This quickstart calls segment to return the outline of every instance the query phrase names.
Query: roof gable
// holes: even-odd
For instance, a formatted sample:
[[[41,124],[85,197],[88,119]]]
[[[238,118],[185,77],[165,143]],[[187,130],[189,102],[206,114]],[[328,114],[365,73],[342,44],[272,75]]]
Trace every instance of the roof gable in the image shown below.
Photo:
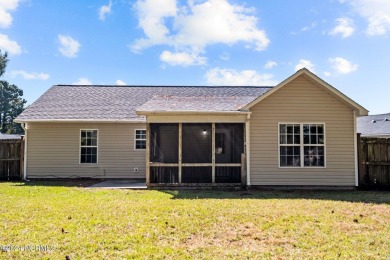
[[[276,92],[280,89],[284,87],[297,78],[302,75],[306,78],[315,83],[315,84],[323,89],[331,95],[338,99],[352,109],[358,112],[357,115],[359,116],[368,114],[368,111],[363,107],[357,103],[326,82],[305,68],[303,68],[291,76],[263,95],[259,97],[241,109],[242,110],[248,110],[255,105],[265,99],[269,96]]]

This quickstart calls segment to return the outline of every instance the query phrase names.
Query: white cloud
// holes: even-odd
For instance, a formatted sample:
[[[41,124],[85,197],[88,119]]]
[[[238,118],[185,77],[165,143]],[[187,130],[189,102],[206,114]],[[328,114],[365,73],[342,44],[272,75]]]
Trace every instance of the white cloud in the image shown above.
[[[230,54],[226,52],[222,53],[219,57],[221,59],[225,61],[229,60],[230,58]]]
[[[294,35],[298,35],[298,34],[306,32],[312,30],[316,28],[318,24],[317,22],[312,22],[311,24],[303,27],[298,31],[294,31],[289,34]]]
[[[27,72],[23,70],[19,70],[15,71],[11,71],[10,74],[13,77],[20,76],[27,80],[47,80],[49,77],[49,75],[45,73]]]
[[[0,49],[6,51],[11,54],[20,54],[21,52],[21,48],[17,42],[9,39],[7,35],[1,34],[0,35]]]
[[[11,15],[10,12],[16,10],[19,4],[19,0],[0,0],[0,27],[3,28],[7,28],[12,24],[12,20],[13,20]]]
[[[165,51],[159,56],[162,61],[167,63],[173,66],[179,65],[184,66],[198,65],[202,65],[206,63],[207,59],[207,58],[200,56],[196,53],[192,53],[180,52],[173,53],[169,51]]]
[[[317,27],[317,22],[312,22],[310,25],[302,27],[300,30],[301,32],[305,32],[313,29]]]
[[[71,83],[74,85],[92,85],[92,83],[89,79],[82,77],[80,78],[75,82]]]
[[[104,21],[106,17],[106,15],[111,13],[112,1],[110,0],[108,4],[106,5],[101,6],[99,9],[99,20]]]
[[[119,80],[116,80],[115,84],[118,85],[127,85],[126,82],[123,81],[118,79]]]
[[[367,20],[368,24],[366,31],[367,35],[383,35],[390,31],[390,0],[338,0],[342,3],[349,3],[352,7],[355,12]]]
[[[264,30],[258,29],[257,25],[258,19],[253,15],[254,9],[239,5],[233,5],[224,0],[189,1],[185,4],[181,6],[177,6],[176,0],[138,0],[134,6],[137,12],[139,21],[139,25],[143,30],[146,37],[136,40],[131,47],[133,51],[138,52],[148,47],[155,45],[168,45],[174,48],[176,53],[184,52],[191,53],[196,53],[203,52],[208,45],[217,44],[224,44],[231,45],[240,42],[246,43],[246,45],[258,51],[264,50],[268,46],[270,42]]]
[[[378,35],[383,35],[390,31],[390,16],[378,16],[376,17],[370,17],[369,20],[369,24],[366,32],[367,32],[368,35],[373,35],[371,36]]]
[[[260,74],[253,70],[248,70],[238,71],[231,69],[214,68],[207,71],[205,76],[208,84],[213,85],[218,85],[241,86],[248,86],[257,85],[255,86],[265,85],[269,86],[272,85],[276,85],[276,81],[273,79],[273,75],[269,74]]]
[[[265,69],[271,69],[277,66],[278,65],[277,62],[273,61],[270,60],[269,62],[268,60],[264,66]]]
[[[60,45],[58,49],[63,56],[71,58],[77,57],[77,54],[81,45],[78,41],[74,39],[70,36],[67,36],[59,34],[58,37],[58,38]]]
[[[354,64],[351,62],[343,58],[339,57],[333,57],[335,58],[330,58],[329,61],[331,64],[333,69],[337,72],[343,74],[348,74],[358,69],[358,65]]]
[[[168,44],[170,41],[168,36],[169,30],[165,24],[165,20],[170,17],[174,17],[177,11],[176,0],[138,0],[134,6],[137,12],[139,20],[139,25],[143,30],[147,38],[138,39],[132,46],[133,51],[137,52],[143,49],[153,45],[164,44]]]
[[[263,30],[259,30],[256,25],[257,21],[256,17],[251,15],[254,10],[237,5],[231,5],[225,0],[210,0],[200,4],[190,6],[191,14],[180,14],[175,21],[176,26],[181,29],[174,42],[185,45],[198,46],[202,47],[211,44],[217,43],[232,44],[241,41],[253,44],[253,48],[257,50],[263,50],[268,46],[269,40]]]
[[[305,68],[313,72],[314,74],[315,70],[315,66],[311,61],[303,59],[300,59],[299,63],[295,66],[295,71],[297,71],[303,68]]]
[[[330,72],[326,71],[325,70],[324,74],[326,77],[330,77],[332,74]]]
[[[355,31],[354,22],[352,19],[345,17],[344,18],[340,18],[336,19],[337,25],[329,34],[333,35],[337,35],[340,34],[342,38],[346,38],[351,36],[354,32]]]

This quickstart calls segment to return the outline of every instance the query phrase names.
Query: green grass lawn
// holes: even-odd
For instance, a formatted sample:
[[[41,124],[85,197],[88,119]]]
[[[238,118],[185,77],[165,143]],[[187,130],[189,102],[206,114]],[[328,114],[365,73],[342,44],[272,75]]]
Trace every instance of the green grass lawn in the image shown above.
[[[67,182],[31,182],[27,184],[21,183],[0,183],[0,247],[8,245],[18,246],[37,245],[52,247],[50,251],[22,251],[18,250],[0,251],[0,258],[29,259],[40,258],[65,259],[67,255],[70,259],[163,258],[279,258],[330,258],[390,259],[390,192],[353,191],[345,192],[319,192],[299,191],[295,192],[233,191],[198,191],[114,190],[86,189],[77,184],[71,185]]]

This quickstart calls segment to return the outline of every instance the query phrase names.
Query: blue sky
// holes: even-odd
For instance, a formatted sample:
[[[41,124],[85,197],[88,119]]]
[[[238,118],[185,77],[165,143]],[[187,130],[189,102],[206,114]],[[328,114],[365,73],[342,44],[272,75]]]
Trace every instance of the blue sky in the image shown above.
[[[371,114],[390,113],[390,0],[384,0],[246,0],[194,0],[190,1],[168,0],[142,0],[134,1],[116,0],[88,1],[0,0],[0,49],[9,53],[10,61],[4,78],[24,90],[24,96],[31,104],[53,84],[169,85],[275,85],[302,67],[307,68],[369,110]]]

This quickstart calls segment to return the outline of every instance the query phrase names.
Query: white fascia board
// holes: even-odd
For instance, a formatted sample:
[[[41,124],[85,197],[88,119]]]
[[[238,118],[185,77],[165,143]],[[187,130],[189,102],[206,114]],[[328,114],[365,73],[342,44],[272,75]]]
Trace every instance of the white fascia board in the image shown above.
[[[27,120],[15,120],[16,123],[32,123],[30,122],[39,123],[146,123],[146,120],[110,120],[82,119],[31,119]]]
[[[136,111],[137,115],[184,115],[190,115],[188,114],[197,115],[216,115],[214,114],[221,115],[236,115],[249,114],[252,112],[246,111]]]

